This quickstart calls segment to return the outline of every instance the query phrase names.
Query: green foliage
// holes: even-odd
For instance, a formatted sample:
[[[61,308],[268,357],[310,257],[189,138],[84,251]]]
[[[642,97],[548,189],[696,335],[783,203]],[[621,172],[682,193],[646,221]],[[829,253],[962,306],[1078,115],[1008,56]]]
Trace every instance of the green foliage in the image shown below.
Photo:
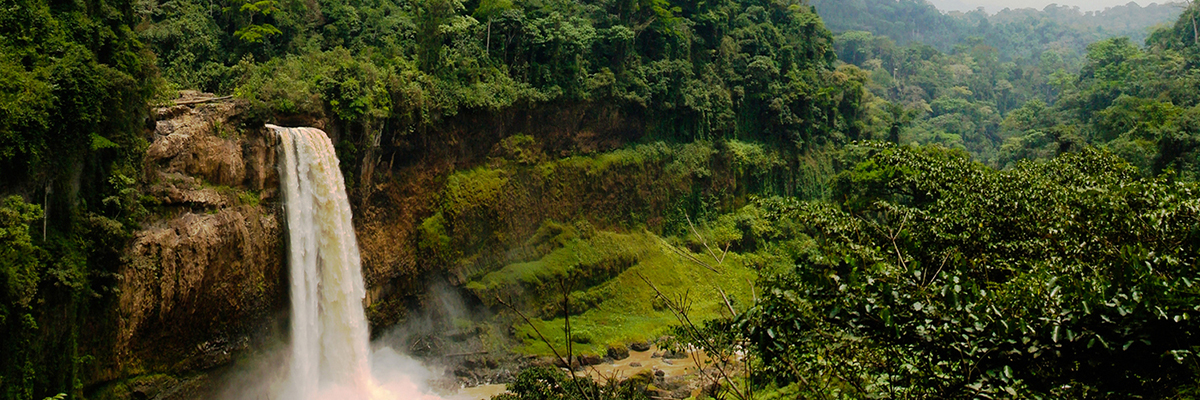
[[[1169,49],[1193,56],[1191,66],[1197,66],[1194,56],[1200,53],[1200,6],[1194,1],[1187,1],[1186,8],[1173,26],[1167,29],[1159,29],[1153,32],[1147,40],[1148,45],[1162,49]]]
[[[514,3],[510,0],[481,0],[475,10],[473,15],[477,18],[486,18],[488,19],[496,17],[506,11],[514,9]]]
[[[666,137],[697,138],[741,137],[773,140],[807,147],[860,136],[858,107],[866,77],[852,70],[833,70],[831,39],[810,7],[759,0],[726,0],[702,4],[673,4],[666,0],[608,1],[591,4],[493,1],[473,2],[471,10],[458,0],[424,1],[396,0],[373,3],[323,3],[319,9],[303,9],[272,1],[231,3],[222,15],[206,12],[205,3],[187,0],[150,10],[152,22],[142,34],[164,57],[167,76],[179,84],[233,92],[267,106],[266,111],[285,114],[330,112],[344,122],[364,127],[351,140],[363,143],[358,136],[383,135],[382,143],[411,130],[397,128],[406,124],[431,125],[464,109],[496,112],[518,104],[543,104],[557,100],[607,103],[649,116],[653,131]],[[180,31],[196,35],[200,40],[187,41]]]
[[[704,253],[692,253],[684,247],[667,248],[661,238],[649,233],[623,234],[601,231],[584,240],[573,239],[540,259],[527,263],[513,264],[479,281],[499,283],[498,278],[512,279],[492,291],[482,291],[482,286],[474,283],[468,287],[478,291],[481,299],[494,298],[494,292],[506,296],[516,293],[523,297],[512,297],[535,312],[534,326],[562,353],[566,348],[560,279],[566,279],[571,315],[573,347],[576,353],[603,355],[609,346],[654,339],[670,332],[669,325],[675,322],[674,316],[655,300],[656,292],[642,281],[641,276],[650,280],[670,297],[687,296],[693,319],[698,322],[729,316],[721,291],[737,304],[751,300],[749,282],[755,273],[743,266],[739,257],[730,254],[721,265]],[[551,351],[530,326],[520,323],[514,326],[522,346],[521,352],[551,356]],[[522,283],[518,272],[542,274]],[[688,257],[702,260],[720,272],[710,270]]]
[[[503,292],[507,295],[522,294],[553,293],[559,279],[570,278],[575,281],[589,286],[603,282],[621,272],[636,260],[643,257],[649,250],[646,245],[630,245],[648,241],[654,238],[644,236],[607,233],[597,233],[594,237],[580,238],[575,230],[549,222],[539,230],[539,240],[546,230],[561,232],[551,238],[543,238],[555,241],[559,245],[538,260],[511,264],[489,273],[476,282],[469,284],[467,288],[481,292],[479,298],[489,298],[486,291]],[[555,304],[556,298],[542,300],[550,304]]]
[[[51,86],[44,76],[38,77],[39,73],[44,75],[45,71],[28,71],[13,57],[0,57],[0,163],[10,166],[15,166],[12,161],[19,156],[29,159],[36,159],[43,155],[42,138],[38,133],[45,132],[49,129],[53,100],[51,93]]]
[[[1063,88],[1060,100],[1050,108],[1040,103],[1026,105],[1020,114],[1010,115],[1005,127],[1011,132],[1004,146],[1010,160],[1014,160],[1073,150],[1087,144],[1106,147],[1141,168],[1144,173],[1155,174],[1172,171],[1189,180],[1196,177],[1197,138],[1194,133],[1195,107],[1200,106],[1200,93],[1193,89],[1200,84],[1200,69],[1187,61],[1185,56],[1169,46],[1154,45],[1144,50],[1133,46],[1128,40],[1119,38],[1095,43],[1088,47],[1087,61],[1078,75],[1065,76],[1059,84]],[[1164,35],[1171,34],[1169,29],[1162,29]]]
[[[448,178],[443,201],[447,206],[446,208],[450,213],[449,217],[454,218],[460,213],[469,212],[474,209],[484,208],[496,202],[501,190],[508,181],[503,170],[494,170],[483,168],[473,170],[453,175]]]
[[[574,330],[588,335],[574,335],[577,351],[603,355],[608,345],[651,339],[664,332],[675,317],[652,301],[656,294],[637,275],[648,277],[672,296],[690,293],[698,321],[729,314],[717,287],[723,288],[734,302],[747,301],[754,272],[733,255],[719,264],[722,250],[738,239],[734,221],[716,220],[721,203],[736,201],[737,190],[709,184],[732,185],[753,192],[786,188],[787,166],[800,163],[797,157],[758,142],[731,141],[678,144],[655,142],[592,155],[547,160],[537,139],[523,134],[503,139],[493,150],[487,166],[456,172],[446,178],[433,214],[420,224],[418,244],[424,258],[465,279],[465,287],[486,304],[496,305],[497,295],[523,309],[534,321],[534,325],[562,350],[567,340],[562,333],[562,285],[566,283]],[[515,327],[520,351],[541,354],[551,353],[527,325],[519,324]],[[699,238],[689,229],[688,216],[696,223]],[[715,247],[716,255],[706,252],[704,242]],[[721,270],[720,274],[706,269],[703,262]],[[705,260],[698,264],[683,255]]]
[[[421,251],[438,257],[436,261],[447,262],[451,260],[459,255],[451,245],[453,239],[448,235],[444,214],[439,212],[424,220],[419,227],[420,239],[418,247]]]
[[[4,179],[8,184],[24,183],[35,176],[46,180],[45,171],[65,171],[60,167],[81,162],[95,154],[99,165],[104,165],[137,151],[138,136],[135,130],[142,125],[140,116],[144,115],[145,100],[154,90],[153,70],[147,63],[148,58],[125,24],[131,19],[118,8],[103,14],[89,14],[87,10],[74,6],[51,9],[46,1],[21,1],[5,3],[2,7],[22,10],[0,16],[0,72],[4,83],[0,85],[0,163],[9,172]],[[104,40],[77,39],[76,35],[86,32]]]
[[[265,17],[279,11],[276,0],[242,0],[237,12],[244,15],[244,18],[251,21],[233,33],[240,40],[248,43],[257,44],[262,44],[267,37],[283,34],[280,30],[269,23],[254,24],[255,16],[261,15]]]
[[[25,203],[19,196],[11,196],[4,199],[0,207],[0,333],[6,338],[0,346],[0,354],[5,361],[0,367],[1,396],[8,398],[33,398],[46,378],[44,369],[35,364],[38,356],[36,348],[39,325],[35,315],[38,302],[46,297],[39,289],[54,272],[51,268],[51,255],[31,236],[32,226],[43,218],[42,207]]]
[[[738,322],[764,364],[760,378],[817,391],[824,384],[850,396],[933,397],[1009,397],[1169,396],[1197,373],[1195,309],[1200,294],[1195,285],[1199,236],[1200,187],[1166,178],[1140,178],[1140,171],[1111,154],[1091,149],[1043,163],[1023,163],[1008,171],[996,171],[968,160],[965,154],[933,147],[913,148],[869,144],[860,149],[859,163],[839,176],[835,192],[841,206],[788,202],[772,216],[816,240],[800,253],[763,275],[761,301]],[[760,201],[759,208],[776,202]]]
[[[131,26],[138,21],[131,2],[58,3],[36,0],[0,1],[0,6],[0,72],[0,171],[0,192],[6,193],[0,212],[0,286],[0,394],[0,398],[35,399],[62,393],[81,396],[82,383],[79,331],[88,305],[101,300],[128,236],[126,228],[134,226],[142,209],[137,185],[129,177],[140,176],[141,156],[147,145],[142,137],[148,102],[161,87],[153,65],[154,58],[137,39]],[[21,198],[36,199],[40,205],[28,205]]]
[[[37,291],[40,280],[40,268],[45,256],[44,251],[34,244],[30,233],[31,225],[43,217],[41,206],[26,204],[22,199],[16,196],[11,196],[5,199],[0,210],[0,260],[0,280],[4,282],[3,300],[4,312],[0,316],[0,322],[4,322],[7,315],[18,310],[27,311]],[[15,306],[13,310],[9,310],[9,305]]]
[[[159,69],[165,78],[179,88],[192,88],[210,91],[219,91],[218,86],[230,69],[224,65],[226,55],[222,54],[222,38],[217,24],[211,16],[211,4],[198,2],[170,2],[146,11],[146,17],[151,23],[138,32],[138,39],[155,49]]]
[[[897,143],[935,143],[969,151],[976,159],[994,167],[1010,166],[1022,159],[1051,157],[1062,152],[1078,150],[1085,144],[1105,145],[1149,172],[1160,173],[1171,167],[1180,168],[1177,151],[1158,156],[1158,149],[1171,148],[1156,137],[1121,135],[1129,130],[1112,124],[1146,117],[1142,131],[1170,124],[1168,116],[1151,117],[1143,113],[1121,111],[1131,103],[1115,104],[1123,95],[1187,108],[1196,104],[1195,77],[1187,61],[1184,34],[1189,34],[1192,6],[1180,16],[1176,7],[1127,5],[1089,14],[1058,5],[1042,9],[1006,9],[992,16],[982,12],[940,14],[929,3],[905,2],[848,1],[814,3],[835,30],[846,31],[835,38],[835,48],[841,60],[867,69],[872,81],[866,85],[876,98],[867,98],[867,136]],[[1019,128],[1001,122],[1029,102],[1052,110],[1040,113],[1037,123]],[[1158,28],[1147,40],[1147,51],[1136,46],[1153,27],[1178,17],[1175,28]],[[1191,150],[1184,137],[1184,154]],[[1110,115],[1097,115],[1111,106]]]

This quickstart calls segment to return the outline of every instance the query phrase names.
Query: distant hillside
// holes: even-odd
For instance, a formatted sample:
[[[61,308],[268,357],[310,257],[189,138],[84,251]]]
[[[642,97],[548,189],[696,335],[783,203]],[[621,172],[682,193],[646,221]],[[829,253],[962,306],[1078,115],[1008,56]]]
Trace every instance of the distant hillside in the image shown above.
[[[1083,12],[1074,7],[1051,5],[1042,10],[1030,9],[1006,9],[994,15],[981,11],[943,13],[927,0],[811,0],[813,4],[830,30],[836,33],[848,31],[867,31],[879,36],[886,36],[903,45],[913,42],[925,43],[943,51],[951,51],[955,45],[969,41],[981,42],[998,50],[1002,58],[1011,59],[1033,57],[1045,50],[1053,50],[1063,53],[1079,53],[1090,43],[1112,37],[1126,36],[1136,43],[1143,43],[1154,26],[1174,22],[1184,9],[1175,4],[1140,6],[1136,2],[1098,12]]]
[[[954,18],[940,12],[936,7],[924,0],[811,0],[811,4],[815,7],[828,29],[835,33],[850,31],[867,31],[879,36],[887,36],[902,45],[915,41],[925,43],[946,51],[959,41],[962,31],[962,24]]]

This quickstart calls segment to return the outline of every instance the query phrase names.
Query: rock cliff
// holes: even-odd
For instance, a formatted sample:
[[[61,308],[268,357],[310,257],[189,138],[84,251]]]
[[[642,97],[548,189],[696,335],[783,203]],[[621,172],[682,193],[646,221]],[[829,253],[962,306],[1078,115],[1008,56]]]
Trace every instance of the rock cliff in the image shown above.
[[[143,193],[154,198],[154,215],[135,232],[119,274],[114,336],[110,364],[100,369],[96,381],[118,380],[149,373],[189,374],[229,363],[236,355],[285,317],[287,299],[283,231],[275,161],[274,138],[264,129],[240,129],[237,103],[216,102],[157,109],[157,123],[144,159]],[[205,96],[198,93],[184,93],[184,101]]]

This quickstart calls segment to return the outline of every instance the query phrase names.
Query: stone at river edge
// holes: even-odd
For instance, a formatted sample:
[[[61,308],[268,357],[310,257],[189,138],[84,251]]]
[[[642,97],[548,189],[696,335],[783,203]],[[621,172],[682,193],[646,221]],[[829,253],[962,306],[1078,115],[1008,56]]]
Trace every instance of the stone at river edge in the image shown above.
[[[621,360],[629,357],[629,349],[619,346],[615,346],[607,348],[607,355],[609,359],[616,360]]]

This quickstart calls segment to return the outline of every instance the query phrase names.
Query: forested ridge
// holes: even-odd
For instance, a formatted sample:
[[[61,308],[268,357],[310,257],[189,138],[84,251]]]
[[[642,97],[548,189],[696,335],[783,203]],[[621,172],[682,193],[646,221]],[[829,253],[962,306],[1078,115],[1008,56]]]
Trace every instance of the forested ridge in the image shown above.
[[[870,92],[889,102],[875,105],[891,124],[905,126],[904,143],[937,143],[968,150],[978,160],[1000,169],[1020,159],[1049,157],[1074,144],[1105,144],[1147,172],[1160,173],[1170,168],[1181,174],[1194,174],[1194,155],[1186,139],[1178,147],[1171,143],[1189,135],[1164,132],[1133,134],[1127,114],[1160,107],[1159,127],[1166,129],[1186,123],[1195,104],[1195,52],[1186,45],[1195,41],[1190,8],[1180,16],[1181,4],[1153,5],[1143,8],[1134,4],[1086,14],[1064,6],[1050,6],[1043,10],[1005,10],[990,16],[982,12],[940,14],[931,5],[918,2],[875,3],[837,2],[828,4],[827,20],[832,16],[844,30],[835,40],[839,58],[871,72]],[[929,20],[909,28],[943,27],[949,31],[926,38],[907,35],[875,20],[904,21],[913,14]],[[1125,30],[1112,28],[1116,21],[1124,22]]]
[[[675,309],[653,280],[696,268],[732,294],[669,332],[679,343],[697,346],[739,373],[715,378],[700,395],[723,398],[1108,398],[1196,396],[1199,370],[1200,254],[1200,4],[1129,5],[1089,14],[1065,7],[943,14],[924,1],[726,0],[218,0],[0,0],[0,394],[1,398],[126,398],[112,392],[127,376],[193,373],[147,367],[112,375],[89,349],[104,348],[116,323],[113,308],[131,235],[169,212],[148,186],[143,157],[155,136],[153,107],[169,106],[183,89],[233,96],[241,112],[235,136],[270,123],[322,123],[333,136],[352,197],[361,207],[401,208],[384,192],[410,175],[395,170],[420,164],[414,150],[457,155],[436,180],[410,245],[422,259],[422,277],[446,277],[501,315],[500,295],[517,295],[534,322],[507,322],[505,345],[535,354],[551,342],[598,348],[663,331],[609,333],[601,322],[611,293],[645,295],[647,314],[670,315]],[[605,384],[582,383],[554,369],[529,368],[502,398],[643,398],[656,395],[652,376]],[[577,314],[585,332],[561,332],[542,344],[527,329],[558,329]],[[582,276],[559,311],[553,281]],[[568,126],[570,141],[529,127],[530,122]],[[376,321],[403,321],[402,311],[367,310]],[[658,256],[659,242],[683,260]],[[560,262],[562,253],[582,254],[583,261]]]
[[[1171,2],[1151,3],[1144,7],[1136,3],[1106,8],[1100,11],[1082,11],[1075,7],[1051,4],[1041,9],[1004,7],[994,15],[982,10],[943,13],[930,3],[923,1],[889,1],[867,0],[833,1],[816,0],[812,3],[830,30],[836,33],[851,31],[865,31],[890,38],[901,45],[917,42],[932,46],[942,51],[949,51],[973,38],[1000,50],[1005,60],[1021,58],[1036,58],[1040,52],[1050,48],[1060,51],[1078,51],[1090,43],[1112,37],[1130,37],[1134,42],[1141,43],[1160,25],[1175,21],[1184,7],[1182,3]]]

